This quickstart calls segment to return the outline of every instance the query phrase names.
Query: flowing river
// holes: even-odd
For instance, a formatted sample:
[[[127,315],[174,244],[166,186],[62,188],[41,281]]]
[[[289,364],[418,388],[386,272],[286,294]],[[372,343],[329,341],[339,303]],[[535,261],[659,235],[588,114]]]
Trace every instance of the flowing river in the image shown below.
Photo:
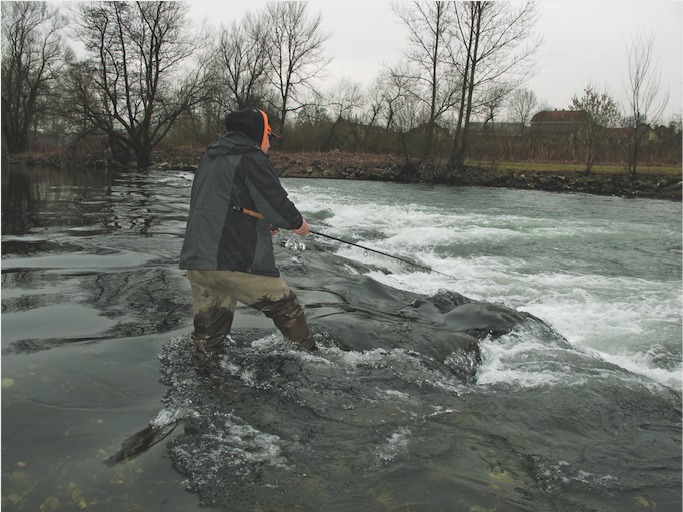
[[[178,266],[193,175],[189,172],[92,172],[3,166],[2,173],[2,511],[302,511],[615,511],[681,511],[681,203],[501,189],[460,188],[314,179],[283,179],[283,184],[315,230],[360,245],[366,249],[314,235],[294,240],[284,231],[274,238],[280,269],[305,306],[321,350],[313,354],[295,350],[260,313],[239,307],[223,360],[208,372],[194,367],[188,343],[192,320],[189,284]]]

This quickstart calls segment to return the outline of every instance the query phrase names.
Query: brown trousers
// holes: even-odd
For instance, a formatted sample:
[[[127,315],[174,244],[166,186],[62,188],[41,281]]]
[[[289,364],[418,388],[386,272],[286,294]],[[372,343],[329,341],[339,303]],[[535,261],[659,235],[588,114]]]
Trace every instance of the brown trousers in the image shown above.
[[[293,292],[282,278],[271,277],[238,272],[214,270],[188,270],[187,276],[191,283],[194,315],[194,332],[193,337],[196,346],[212,351],[219,347],[223,339],[230,332],[237,301],[260,311],[273,320],[275,325],[287,339],[300,345],[307,350],[315,349],[315,342],[302,308]]]

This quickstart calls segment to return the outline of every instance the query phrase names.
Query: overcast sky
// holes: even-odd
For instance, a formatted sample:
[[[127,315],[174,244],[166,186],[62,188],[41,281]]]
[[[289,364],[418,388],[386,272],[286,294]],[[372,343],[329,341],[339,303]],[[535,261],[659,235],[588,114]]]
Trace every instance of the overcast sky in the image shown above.
[[[535,93],[540,103],[557,109],[568,108],[574,95],[581,95],[588,83],[609,93],[622,105],[628,76],[627,46],[639,31],[656,35],[654,53],[661,76],[662,89],[669,92],[669,101],[664,116],[664,122],[682,111],[683,85],[683,3],[679,0],[600,1],[576,0],[543,0],[538,2],[540,17],[535,29],[545,42],[536,54],[536,75],[525,85]],[[322,13],[323,29],[332,34],[325,47],[328,54],[334,59],[327,69],[328,83],[335,83],[344,76],[368,86],[374,80],[383,65],[390,65],[398,61],[407,45],[406,32],[384,0],[310,0],[308,7],[310,14]],[[244,1],[191,0],[191,15],[198,21],[204,20],[217,27],[223,22],[226,26],[235,18],[240,19],[246,10],[259,11],[266,3],[258,0]]]

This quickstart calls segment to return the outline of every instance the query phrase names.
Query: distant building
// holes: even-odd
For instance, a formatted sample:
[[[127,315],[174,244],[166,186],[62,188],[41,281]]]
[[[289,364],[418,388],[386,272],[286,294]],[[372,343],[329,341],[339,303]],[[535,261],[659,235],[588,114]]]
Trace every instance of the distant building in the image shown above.
[[[606,128],[605,131],[607,144],[627,144],[632,132],[632,128]],[[645,123],[638,126],[639,137],[642,142],[653,142],[661,138],[666,132],[660,129],[669,130],[662,126],[655,130]]]
[[[488,123],[477,121],[469,122],[469,127],[472,133],[489,133],[494,132],[499,135],[517,135],[524,132],[525,128],[523,124],[514,122],[497,121]]]
[[[552,111],[541,111],[534,115],[530,121],[531,131],[535,133],[560,134],[571,134],[575,133],[579,126],[588,121],[588,115],[585,111],[579,110],[556,110]]]

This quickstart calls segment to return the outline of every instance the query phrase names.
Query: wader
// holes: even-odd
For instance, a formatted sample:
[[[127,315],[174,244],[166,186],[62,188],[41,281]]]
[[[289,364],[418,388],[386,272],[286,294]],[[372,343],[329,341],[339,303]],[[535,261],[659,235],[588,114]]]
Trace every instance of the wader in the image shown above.
[[[196,349],[208,356],[221,352],[223,339],[230,332],[237,301],[260,311],[273,320],[275,325],[287,339],[298,344],[306,350],[315,350],[315,342],[302,308],[293,292],[282,278],[237,272],[216,270],[188,270],[187,276],[191,283],[194,314],[194,328],[193,339]]]

